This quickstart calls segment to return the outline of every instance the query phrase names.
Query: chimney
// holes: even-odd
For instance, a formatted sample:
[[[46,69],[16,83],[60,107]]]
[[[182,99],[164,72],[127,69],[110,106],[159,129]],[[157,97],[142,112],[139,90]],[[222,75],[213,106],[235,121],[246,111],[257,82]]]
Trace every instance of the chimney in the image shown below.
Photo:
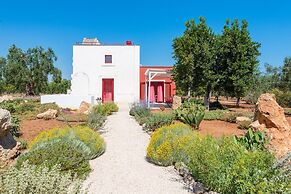
[[[126,43],[126,45],[131,46],[129,45],[133,45],[132,42],[133,41],[127,40]]]

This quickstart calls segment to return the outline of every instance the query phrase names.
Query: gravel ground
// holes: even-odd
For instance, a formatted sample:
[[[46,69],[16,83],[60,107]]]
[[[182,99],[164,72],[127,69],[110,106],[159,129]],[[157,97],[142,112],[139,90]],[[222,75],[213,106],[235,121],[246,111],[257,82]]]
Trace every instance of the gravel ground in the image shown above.
[[[179,194],[188,193],[188,191],[184,185],[182,178],[178,174],[173,167],[164,167],[156,166],[146,161],[146,148],[149,142],[150,137],[142,129],[128,113],[129,110],[123,106],[118,113],[108,117],[103,135],[107,145],[106,152],[100,157],[90,161],[93,171],[85,182],[85,187],[90,183],[89,193],[100,194],[105,194],[114,193],[123,194],[142,193],[149,194],[153,193],[158,194]]]

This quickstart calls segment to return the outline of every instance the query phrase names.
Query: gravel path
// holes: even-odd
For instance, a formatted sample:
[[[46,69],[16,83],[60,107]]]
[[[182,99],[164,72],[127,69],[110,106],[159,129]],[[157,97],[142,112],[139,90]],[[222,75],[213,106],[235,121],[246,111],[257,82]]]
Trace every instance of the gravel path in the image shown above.
[[[149,135],[145,133],[135,120],[128,115],[128,108],[121,108],[119,112],[109,117],[105,125],[105,132],[103,135],[107,145],[106,152],[100,157],[90,161],[93,171],[85,182],[85,186],[90,184],[89,193],[102,194],[116,193],[121,194],[143,193],[148,194],[154,193],[161,194],[179,194],[188,193],[180,177],[172,167],[160,167],[147,162],[145,158],[146,152],[146,148],[149,142]]]

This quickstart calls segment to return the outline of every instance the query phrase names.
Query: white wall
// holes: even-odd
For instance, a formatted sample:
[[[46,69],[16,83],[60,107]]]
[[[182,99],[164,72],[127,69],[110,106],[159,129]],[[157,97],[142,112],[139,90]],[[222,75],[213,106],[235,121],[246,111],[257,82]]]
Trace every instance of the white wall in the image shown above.
[[[102,78],[114,78],[114,101],[118,103],[132,103],[139,100],[139,83],[140,51],[140,47],[135,45],[129,46],[124,45],[118,46],[94,45],[73,45],[73,68],[71,94],[76,95],[85,94],[94,96],[95,98],[102,97]],[[113,64],[105,64],[105,55],[112,55]]]
[[[63,108],[71,108],[75,109],[79,108],[81,102],[84,101],[93,105],[97,103],[95,100],[94,96],[86,95],[81,95],[63,94],[56,94],[52,95],[42,95],[41,98],[41,104],[48,103],[55,103],[59,106]]]

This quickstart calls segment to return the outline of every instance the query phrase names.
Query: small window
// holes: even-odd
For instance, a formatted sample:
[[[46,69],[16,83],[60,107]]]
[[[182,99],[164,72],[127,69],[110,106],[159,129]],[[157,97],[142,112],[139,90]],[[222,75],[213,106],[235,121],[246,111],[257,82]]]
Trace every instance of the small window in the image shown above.
[[[105,63],[112,63],[112,55],[105,55]]]

